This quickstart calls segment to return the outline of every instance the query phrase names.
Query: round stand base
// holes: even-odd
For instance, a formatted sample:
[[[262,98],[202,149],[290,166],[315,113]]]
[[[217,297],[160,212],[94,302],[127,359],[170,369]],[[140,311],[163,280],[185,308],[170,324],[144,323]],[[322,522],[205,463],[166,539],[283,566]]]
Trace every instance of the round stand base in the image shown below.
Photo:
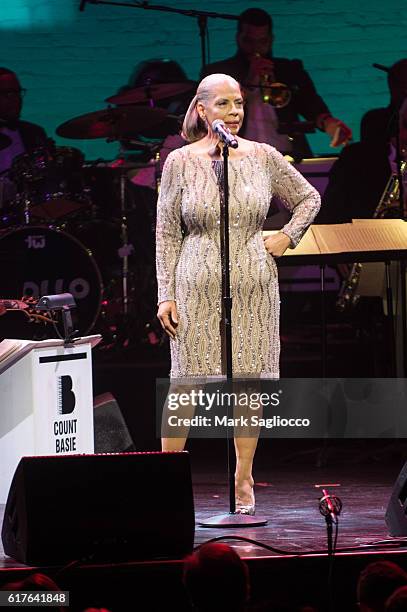
[[[258,517],[250,515],[237,513],[227,513],[215,516],[214,516],[202,521],[198,521],[198,525],[202,527],[221,528],[232,528],[251,527],[264,526],[268,522],[266,518],[259,516]]]

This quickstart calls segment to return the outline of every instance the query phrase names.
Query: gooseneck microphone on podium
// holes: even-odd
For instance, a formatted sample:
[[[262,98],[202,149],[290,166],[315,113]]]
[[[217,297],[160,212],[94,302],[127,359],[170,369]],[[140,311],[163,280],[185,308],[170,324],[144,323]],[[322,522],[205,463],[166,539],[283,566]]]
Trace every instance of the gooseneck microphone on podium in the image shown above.
[[[64,345],[66,346],[72,343],[74,335],[78,333],[74,328],[71,313],[76,307],[76,303],[71,293],[62,293],[64,294],[49,295],[41,297],[37,304],[37,310],[44,310],[51,313],[60,311],[62,313],[62,317],[64,329],[64,341]],[[60,336],[57,329],[54,323],[55,329]]]

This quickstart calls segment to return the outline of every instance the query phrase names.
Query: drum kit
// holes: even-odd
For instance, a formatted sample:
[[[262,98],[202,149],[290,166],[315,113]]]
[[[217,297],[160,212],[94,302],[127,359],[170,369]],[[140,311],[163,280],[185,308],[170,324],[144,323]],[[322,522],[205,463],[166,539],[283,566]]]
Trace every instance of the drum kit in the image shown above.
[[[56,129],[57,135],[75,140],[103,138],[110,142],[117,141],[121,146],[118,158],[110,162],[86,162],[81,151],[76,148],[56,145],[51,139],[43,146],[14,158],[11,168],[0,176],[0,260],[8,274],[1,274],[0,298],[36,298],[47,294],[71,292],[77,302],[77,329],[82,336],[92,331],[102,333],[105,348],[141,344],[160,345],[164,339],[156,317],[155,250],[154,246],[155,208],[159,187],[160,163],[160,148],[165,137],[180,132],[180,117],[172,116],[163,108],[156,106],[156,102],[192,91],[194,84],[190,82],[138,87],[106,100],[116,106],[79,116],[65,122]],[[10,325],[8,320],[7,334],[0,328],[1,336],[38,339],[48,337],[49,331],[43,326]],[[150,168],[157,179],[150,188],[138,187],[130,180],[145,168]],[[0,134],[0,152],[10,144],[8,137]],[[3,197],[7,190],[11,197]]]

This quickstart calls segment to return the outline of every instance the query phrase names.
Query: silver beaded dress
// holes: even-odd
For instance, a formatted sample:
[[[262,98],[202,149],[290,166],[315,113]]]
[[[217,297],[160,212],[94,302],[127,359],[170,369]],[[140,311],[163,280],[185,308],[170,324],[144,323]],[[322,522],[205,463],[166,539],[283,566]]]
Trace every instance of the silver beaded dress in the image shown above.
[[[218,376],[222,373],[220,327],[221,312],[220,193],[216,164],[222,163],[195,155],[187,145],[170,153],[164,165],[157,208],[156,247],[158,302],[176,300],[179,323],[176,338],[171,341],[171,378]],[[273,257],[265,249],[262,236],[262,228],[273,195],[277,195],[292,213],[291,221],[281,230],[291,238],[291,246],[295,246],[315,217],[320,207],[320,198],[318,193],[277,150],[266,144],[253,143],[253,151],[239,159],[229,159],[229,208],[230,278],[232,302],[232,332],[233,376],[240,377],[278,378],[280,345],[279,332],[279,297],[277,268]]]

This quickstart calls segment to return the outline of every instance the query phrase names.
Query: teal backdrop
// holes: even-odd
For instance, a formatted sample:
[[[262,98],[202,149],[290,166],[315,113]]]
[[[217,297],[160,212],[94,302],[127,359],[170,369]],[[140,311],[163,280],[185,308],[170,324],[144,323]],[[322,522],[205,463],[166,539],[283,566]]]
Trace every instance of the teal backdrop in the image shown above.
[[[151,58],[168,57],[180,62],[190,79],[197,79],[200,67],[200,42],[196,19],[167,13],[130,8],[87,4],[85,12],[78,12],[79,0],[1,0],[0,36],[1,40],[1,65],[15,70],[28,91],[24,105],[24,117],[45,127],[47,131],[60,145],[79,146],[88,159],[113,159],[117,154],[117,145],[99,140],[79,142],[55,137],[55,128],[64,121],[81,114],[104,108],[104,99],[128,81],[133,68],[139,61]],[[248,2],[226,1],[204,3],[193,0],[160,0],[159,4],[186,9],[201,9],[237,14],[252,5],[267,9],[273,15],[275,36],[274,55],[301,59],[333,114],[347,122],[354,130],[354,139],[358,140],[360,119],[367,109],[388,104],[388,97],[385,73],[372,69],[373,62],[389,65],[407,55],[407,0],[281,0]],[[210,54],[212,62],[232,55],[235,49],[235,22],[209,18]],[[325,134],[315,134],[309,138],[315,154],[333,153]]]

